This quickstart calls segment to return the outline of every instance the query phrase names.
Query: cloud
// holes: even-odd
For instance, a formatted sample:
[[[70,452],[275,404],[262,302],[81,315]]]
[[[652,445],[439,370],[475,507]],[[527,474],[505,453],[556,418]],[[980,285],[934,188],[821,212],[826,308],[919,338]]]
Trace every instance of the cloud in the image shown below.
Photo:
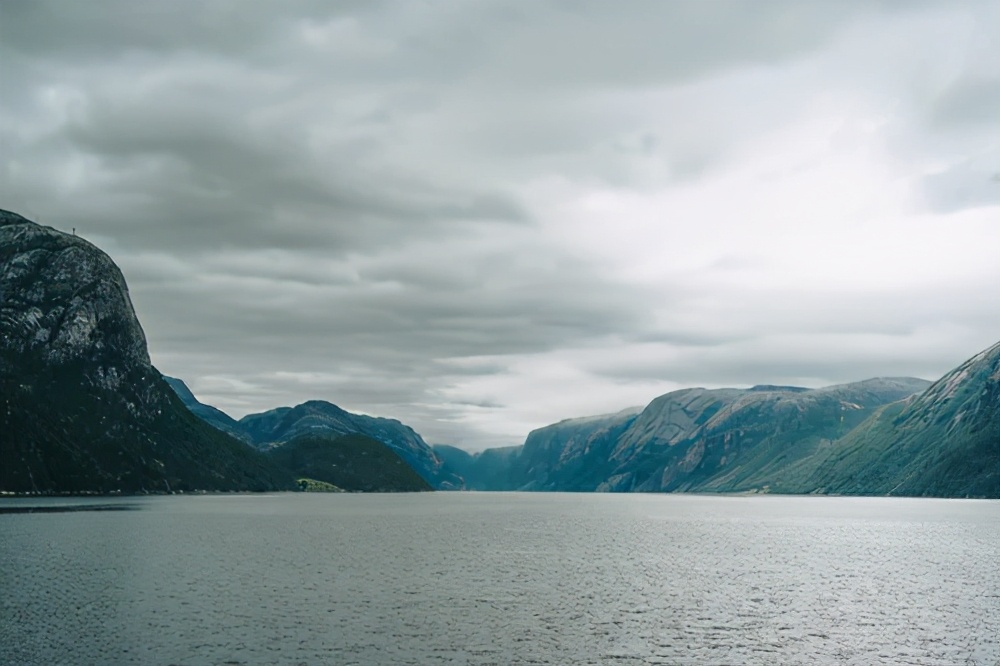
[[[528,430],[560,419],[645,403],[661,392],[695,384],[828,383],[888,374],[938,375],[997,338],[1000,271],[997,266],[1000,145],[991,113],[1000,83],[1000,54],[990,28],[1000,17],[991,3],[769,2],[759,3],[447,2],[129,3],[6,2],[0,9],[0,205],[93,239],[122,266],[158,367],[187,380],[200,398],[238,415],[318,397],[347,408],[402,419],[431,440],[476,447],[518,443]]]

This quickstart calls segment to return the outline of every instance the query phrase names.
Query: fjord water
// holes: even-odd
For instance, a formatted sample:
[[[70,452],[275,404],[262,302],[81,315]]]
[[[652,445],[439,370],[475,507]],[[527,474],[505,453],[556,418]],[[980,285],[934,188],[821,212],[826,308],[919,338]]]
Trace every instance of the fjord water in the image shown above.
[[[738,664],[1000,664],[1000,503],[993,501],[860,498],[450,493],[398,495],[317,495],[299,494],[0,501],[0,664]]]

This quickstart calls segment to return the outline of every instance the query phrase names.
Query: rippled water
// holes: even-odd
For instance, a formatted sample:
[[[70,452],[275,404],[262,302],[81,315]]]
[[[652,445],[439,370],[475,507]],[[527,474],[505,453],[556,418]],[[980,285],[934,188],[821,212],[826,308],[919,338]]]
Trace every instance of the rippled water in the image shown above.
[[[167,497],[94,501],[100,511],[54,511],[88,503],[80,500],[0,500],[0,663],[5,664],[760,664],[1000,664],[1000,506],[999,502],[890,499],[451,493],[408,495],[300,495]],[[25,507],[45,505],[47,513],[24,513]]]

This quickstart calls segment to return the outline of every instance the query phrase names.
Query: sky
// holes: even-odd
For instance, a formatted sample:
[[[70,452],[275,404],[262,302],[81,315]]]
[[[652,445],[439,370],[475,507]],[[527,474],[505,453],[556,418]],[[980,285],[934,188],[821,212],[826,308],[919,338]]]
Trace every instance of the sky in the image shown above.
[[[1000,337],[1000,2],[746,1],[679,2],[411,1],[308,2],[0,0],[0,207],[92,240],[121,266],[158,370],[185,380],[200,399],[237,416],[312,399],[326,399],[349,410],[399,419],[433,442],[470,449],[520,444],[530,430],[565,418],[618,411],[680,388],[788,384],[815,387],[882,376],[937,378]]]

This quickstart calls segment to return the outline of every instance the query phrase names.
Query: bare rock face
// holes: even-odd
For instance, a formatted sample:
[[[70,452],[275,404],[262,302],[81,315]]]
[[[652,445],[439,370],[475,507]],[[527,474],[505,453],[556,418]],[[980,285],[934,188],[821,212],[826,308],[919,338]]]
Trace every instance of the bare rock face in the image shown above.
[[[145,337],[135,314],[122,273],[108,255],[84,239],[33,223],[14,213],[0,210],[0,385],[2,389],[0,455],[0,490],[23,492],[131,492],[194,489],[268,489],[291,486],[290,478],[249,447],[215,430],[190,415],[150,363]]]
[[[3,360],[16,356],[20,365],[27,359],[51,369],[71,363],[87,365],[87,380],[109,390],[118,390],[125,375],[135,371],[147,371],[151,368],[144,335],[133,310],[125,281],[119,269],[107,255],[84,239],[35,224],[14,213],[0,211],[0,326]]]
[[[611,457],[611,452],[640,415],[641,408],[631,408],[612,414],[570,419],[534,430],[529,434],[517,456],[512,462],[512,478],[518,482],[518,487],[527,490],[592,491],[605,481],[617,464]]]

